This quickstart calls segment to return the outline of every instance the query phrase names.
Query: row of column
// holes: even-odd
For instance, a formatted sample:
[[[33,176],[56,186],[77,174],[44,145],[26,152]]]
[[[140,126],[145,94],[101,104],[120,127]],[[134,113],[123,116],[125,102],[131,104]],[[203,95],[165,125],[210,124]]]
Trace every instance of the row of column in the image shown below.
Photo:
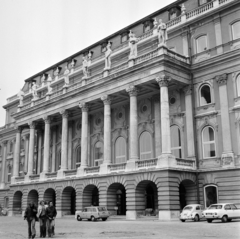
[[[171,79],[169,76],[161,75],[156,80],[160,87],[160,111],[161,129],[162,155],[171,155],[171,135],[170,130],[169,107],[168,85]],[[130,97],[130,154],[129,163],[135,163],[135,161],[139,159],[138,152],[138,117],[137,98],[138,90],[136,86],[131,86],[126,90]],[[111,156],[111,97],[107,95],[100,97],[104,104],[104,159],[102,167],[105,167],[112,163]],[[81,167],[77,170],[81,171],[88,166],[88,122],[88,114],[89,108],[86,102],[78,104],[82,111],[81,151]],[[191,95],[191,90],[186,90],[186,95],[185,99],[186,107],[186,118],[188,145],[188,157],[195,157],[193,130],[192,102]],[[60,112],[62,116],[62,130],[61,153],[61,168],[58,172],[62,175],[68,168],[68,118],[69,114],[67,110]],[[43,118],[45,123],[44,144],[43,167],[42,175],[44,176],[49,171],[50,155],[50,126],[51,120],[49,116]],[[29,176],[33,174],[34,146],[35,122],[30,122],[29,125],[30,129],[30,133],[28,155],[28,166],[27,175]],[[17,177],[19,170],[20,145],[21,135],[21,130],[19,127],[16,134],[16,144],[14,160],[14,168],[13,177]],[[41,141],[42,134],[39,135],[38,148],[41,148]],[[53,135],[53,141],[56,141],[56,135]],[[55,169],[54,160],[52,163],[52,168]],[[39,160],[40,159],[41,153],[41,149],[38,156]],[[40,160],[38,161],[38,170],[40,167]]]

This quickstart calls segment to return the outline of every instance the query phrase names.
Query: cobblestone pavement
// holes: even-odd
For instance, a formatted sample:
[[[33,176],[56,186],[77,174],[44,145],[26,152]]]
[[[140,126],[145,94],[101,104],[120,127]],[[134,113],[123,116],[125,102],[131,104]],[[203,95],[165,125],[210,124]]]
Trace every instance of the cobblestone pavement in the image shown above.
[[[161,222],[157,220],[143,220],[131,221],[114,219],[110,219],[106,222],[100,221],[95,222],[83,221],[79,222],[71,217],[56,219],[56,234],[54,238],[70,239],[71,238],[82,238],[87,239],[102,238],[106,239],[110,238],[148,239],[154,238],[169,239],[193,239],[212,238],[235,239],[240,239],[240,220],[236,220],[229,223],[214,222],[210,224],[205,221],[199,222],[187,222],[183,223],[179,221],[171,222]],[[27,238],[27,222],[20,217],[0,217],[0,239],[20,239]],[[39,225],[38,221],[36,225],[37,233],[37,238],[39,238]]]

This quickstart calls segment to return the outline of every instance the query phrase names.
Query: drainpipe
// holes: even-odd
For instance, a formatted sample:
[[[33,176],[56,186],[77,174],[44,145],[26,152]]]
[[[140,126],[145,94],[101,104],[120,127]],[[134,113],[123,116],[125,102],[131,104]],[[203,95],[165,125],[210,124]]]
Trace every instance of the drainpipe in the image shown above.
[[[194,145],[195,149],[196,165],[196,177],[197,195],[197,200],[198,204],[200,204],[200,200],[199,183],[199,173],[198,171],[199,167],[198,152],[197,141],[197,137],[196,128],[197,130],[196,124],[195,113],[196,115],[195,104],[195,94],[193,80],[193,75],[191,71],[190,76],[192,92],[191,97],[192,95],[192,106],[193,122],[193,126],[195,130],[193,131],[194,135]],[[192,67],[192,55],[191,38],[190,27],[188,26],[187,34],[188,46],[188,52],[190,64]]]

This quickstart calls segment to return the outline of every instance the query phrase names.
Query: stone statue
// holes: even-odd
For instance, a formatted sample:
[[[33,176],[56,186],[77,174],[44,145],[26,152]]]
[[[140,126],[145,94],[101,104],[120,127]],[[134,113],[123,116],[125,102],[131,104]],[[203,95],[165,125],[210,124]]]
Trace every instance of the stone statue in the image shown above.
[[[135,35],[130,29],[129,38],[129,42],[130,52],[129,59],[133,59],[137,57],[137,44],[135,44],[139,41],[138,37],[137,39]]]
[[[158,34],[158,46],[160,46],[165,45],[166,47],[167,33],[167,29],[166,24],[162,22],[162,19],[159,19],[159,24],[157,28]]]
[[[37,87],[36,82],[32,82],[32,87],[31,87],[33,99],[34,100],[38,98],[37,91]]]
[[[69,85],[69,76],[68,76],[70,72],[68,68],[68,66],[66,66],[65,69],[64,73],[64,77],[65,85]]]
[[[17,95],[19,98],[19,105],[22,106],[23,104],[23,97],[24,99],[23,95],[24,97],[24,93],[21,88],[19,92]]]
[[[89,72],[88,67],[89,69],[89,63],[86,56],[82,56],[84,57],[81,59],[83,59],[82,64],[83,78],[81,79],[87,79],[89,76]]]
[[[50,86],[52,81],[52,78],[50,74],[48,74],[47,83],[47,88],[48,90],[47,94],[51,94],[52,92],[52,87]]]
[[[107,47],[106,45],[107,49],[105,53],[105,66],[104,70],[107,70],[111,68],[111,56],[112,52],[111,47],[111,42],[108,42]]]

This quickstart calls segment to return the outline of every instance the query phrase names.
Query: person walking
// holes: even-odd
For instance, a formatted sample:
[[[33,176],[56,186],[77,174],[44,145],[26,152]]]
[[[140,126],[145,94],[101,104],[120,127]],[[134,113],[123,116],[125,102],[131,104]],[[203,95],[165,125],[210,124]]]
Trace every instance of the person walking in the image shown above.
[[[53,202],[51,201],[49,201],[49,205],[46,210],[47,223],[47,227],[48,237],[51,237],[55,234],[54,230],[55,226],[55,220],[57,213],[57,212],[54,206],[53,207]]]
[[[45,238],[46,236],[46,219],[47,221],[46,213],[46,209],[44,201],[41,201],[38,208],[38,214],[40,226],[40,238]]]
[[[28,237],[29,239],[32,238],[32,239],[35,238],[36,234],[35,223],[36,221],[37,209],[33,202],[30,202],[25,211],[24,216],[24,220],[27,220],[28,224]]]

